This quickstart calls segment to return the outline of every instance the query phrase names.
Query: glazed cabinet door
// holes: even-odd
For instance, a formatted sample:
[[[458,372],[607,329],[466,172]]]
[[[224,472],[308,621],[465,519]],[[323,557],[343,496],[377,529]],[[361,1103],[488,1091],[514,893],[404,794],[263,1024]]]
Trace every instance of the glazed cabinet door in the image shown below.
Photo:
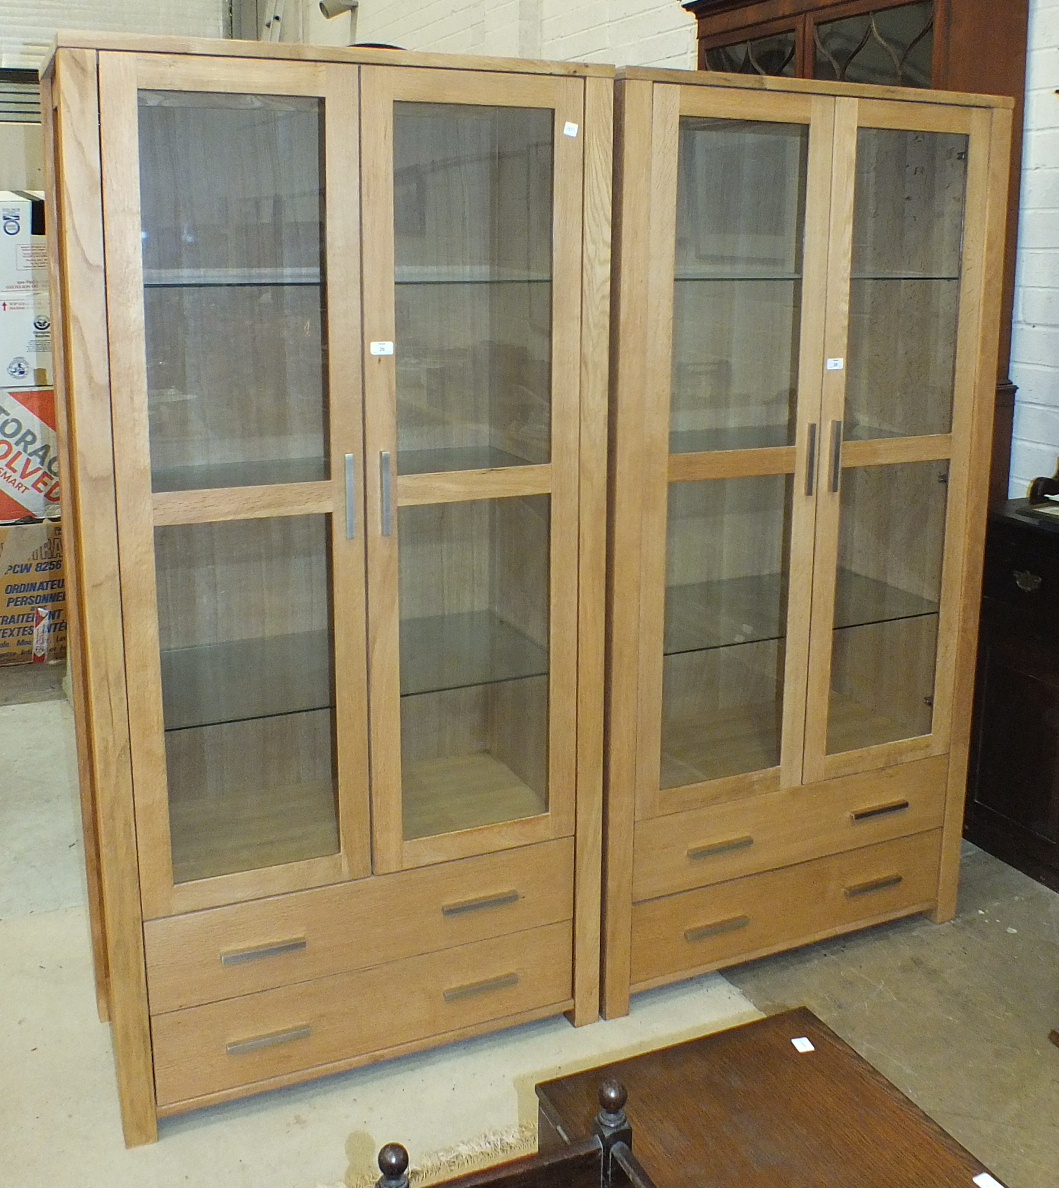
[[[644,388],[621,368],[622,391],[615,577],[616,613],[630,616],[615,632],[638,641],[636,815],[642,818],[797,784],[801,777],[810,587],[820,435],[819,412],[824,324],[817,294],[826,275],[831,139],[831,104],[806,96],[775,96],[656,85],[653,93],[651,160],[642,168],[630,137],[625,154],[624,228],[636,203],[650,212],[649,279],[642,286],[633,261],[623,254],[624,316],[646,328]],[[627,83],[629,128],[638,126],[637,90]],[[634,347],[622,347],[622,364],[635,368]]]
[[[374,847],[376,870],[387,871],[569,835],[573,830],[576,763],[579,368],[584,89],[580,79],[365,67],[362,75],[364,207],[366,456]]]
[[[944,752],[949,748],[956,629],[961,597],[964,509],[977,368],[982,268],[965,247],[983,242],[982,197],[989,171],[987,115],[974,110],[839,99],[837,103],[832,255],[828,296],[827,356],[835,361],[826,372],[823,407],[825,470],[819,501],[805,779],[811,781]]]
[[[356,485],[361,451],[359,364],[352,329],[358,322],[356,146],[338,132],[356,123],[355,71],[316,64],[226,61],[103,53],[99,67],[115,455],[132,752],[142,896],[147,918],[368,874],[363,521]]]

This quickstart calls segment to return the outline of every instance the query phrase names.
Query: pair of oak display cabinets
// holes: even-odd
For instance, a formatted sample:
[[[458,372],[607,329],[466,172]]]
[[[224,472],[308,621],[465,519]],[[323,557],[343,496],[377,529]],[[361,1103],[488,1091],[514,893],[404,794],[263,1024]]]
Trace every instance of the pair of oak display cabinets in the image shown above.
[[[630,992],[910,912],[954,913],[992,412],[1011,102],[968,95],[679,72],[423,55],[392,51],[65,35],[43,78],[52,221],[79,757],[100,1010],[112,1023],[127,1142],[151,1141],[160,1117],[460,1037],[568,1011],[577,1024],[628,1011]]]

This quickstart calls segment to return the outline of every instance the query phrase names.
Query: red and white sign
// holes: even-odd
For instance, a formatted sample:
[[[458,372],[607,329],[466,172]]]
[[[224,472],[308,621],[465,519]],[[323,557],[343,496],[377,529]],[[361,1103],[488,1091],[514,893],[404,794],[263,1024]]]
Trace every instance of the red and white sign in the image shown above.
[[[0,522],[18,520],[26,517],[53,518],[59,514],[60,491],[57,448],[54,392],[51,388],[30,390],[0,390]]]

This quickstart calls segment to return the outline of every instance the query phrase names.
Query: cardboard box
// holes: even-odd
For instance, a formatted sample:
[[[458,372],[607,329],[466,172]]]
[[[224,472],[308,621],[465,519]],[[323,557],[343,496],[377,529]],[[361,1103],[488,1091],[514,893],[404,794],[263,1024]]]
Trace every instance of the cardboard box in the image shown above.
[[[0,666],[62,659],[66,653],[66,632],[67,628],[61,528],[57,520],[0,526]],[[35,628],[38,647],[34,656]]]
[[[50,389],[6,390],[0,388],[0,523],[31,518],[56,518],[59,513],[60,493],[54,391]]]
[[[53,382],[52,346],[47,249],[44,231],[44,196],[30,192],[0,191],[0,384],[45,387]]]

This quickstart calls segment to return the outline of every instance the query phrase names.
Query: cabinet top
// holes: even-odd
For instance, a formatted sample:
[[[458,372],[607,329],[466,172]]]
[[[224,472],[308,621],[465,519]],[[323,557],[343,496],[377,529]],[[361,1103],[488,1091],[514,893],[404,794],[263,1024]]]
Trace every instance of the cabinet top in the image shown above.
[[[614,72],[618,81],[641,81],[689,86],[708,86],[762,91],[883,100],[1001,109],[1012,109],[1015,101],[1011,97],[932,89],[846,83],[762,75],[736,74],[705,70],[685,70],[621,67]]]
[[[354,46],[347,47],[288,43],[276,43],[220,38],[201,38],[59,30],[52,51],[40,73],[45,78],[53,71],[56,56],[65,50],[107,51],[230,58],[247,58],[315,62],[405,66],[436,69],[485,70],[519,74],[540,74],[582,78],[593,77],[613,78],[615,70],[611,65],[562,61],[541,61],[517,58],[467,56]]]

